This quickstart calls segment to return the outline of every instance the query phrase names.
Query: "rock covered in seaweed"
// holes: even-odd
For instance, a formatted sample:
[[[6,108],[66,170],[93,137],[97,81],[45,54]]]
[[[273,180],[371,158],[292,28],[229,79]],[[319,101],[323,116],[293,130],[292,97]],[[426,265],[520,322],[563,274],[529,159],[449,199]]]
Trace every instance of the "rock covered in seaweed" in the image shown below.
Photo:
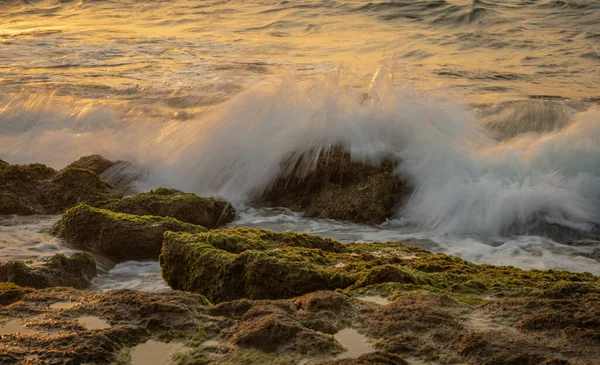
[[[80,289],[86,288],[91,284],[91,280],[97,275],[96,264],[90,254],[79,252],[74,254],[69,258],[62,254],[57,254],[47,259],[39,261],[11,261],[0,264],[0,282],[10,282],[22,287],[41,288],[60,286],[68,286]]]
[[[0,282],[0,306],[8,305],[22,298],[26,294],[35,290],[32,288],[26,287],[22,287],[11,282]]]
[[[241,298],[260,299],[284,299],[320,290],[346,289],[358,292],[381,291],[425,290],[467,297],[474,295],[518,296],[529,295],[541,295],[549,291],[556,291],[561,282],[568,283],[569,290],[580,292],[600,290],[598,278],[590,274],[559,271],[528,271],[511,267],[474,264],[456,257],[442,254],[433,254],[419,248],[398,243],[356,243],[345,245],[333,240],[311,235],[290,232],[282,233],[238,227],[193,234],[166,232],[160,259],[163,275],[167,283],[174,289],[194,291],[207,296],[213,303]]]
[[[100,155],[94,154],[85,156],[70,164],[65,168],[81,168],[91,170],[100,176],[102,180],[106,181],[120,191],[128,193],[135,193],[135,183],[143,180],[148,173],[130,162],[121,160],[115,161],[111,161]]]
[[[194,194],[182,192],[174,189],[159,188],[149,192],[101,203],[97,206],[116,212],[139,215],[150,215],[175,218],[181,221],[203,226],[209,228],[216,228],[232,221],[235,216],[235,210],[228,202],[213,198],[205,198]]]
[[[394,172],[394,163],[388,159],[376,166],[353,160],[348,152],[339,147],[321,151],[314,160],[309,154],[302,155],[298,160],[290,159],[283,162],[284,173],[264,194],[263,199],[276,206],[281,206],[304,212],[309,217],[337,219],[369,224],[381,223],[394,214],[393,208],[411,194],[411,188],[406,182],[399,179]]]
[[[168,284],[175,289],[196,291],[204,295],[213,302],[219,302],[241,298],[262,299],[288,298],[318,290],[342,288],[353,284],[355,280],[341,271],[325,267],[321,261],[321,248],[336,251],[344,249],[339,243],[315,236],[273,232],[242,228],[229,228],[224,230],[193,234],[166,232],[162,252],[160,259],[163,275]]]
[[[109,184],[103,181],[91,170],[76,168],[65,168],[59,172],[42,164],[30,164],[26,165],[4,165],[0,170],[0,214],[16,214],[20,215],[43,214],[57,214],[72,206],[82,203],[92,203],[113,197],[117,194]]]
[[[600,312],[598,304],[600,292],[572,293],[561,299],[548,297],[543,294],[513,298],[493,298],[481,296],[478,302],[466,301],[460,296],[434,292],[425,286],[416,289],[407,287],[396,293],[389,304],[374,304],[355,290],[335,291],[321,291],[286,300],[237,300],[212,306],[200,295],[184,292],[148,293],[129,290],[116,290],[102,293],[63,288],[35,290],[11,286],[10,290],[21,290],[19,298],[0,308],[0,329],[7,320],[23,325],[30,333],[22,334],[8,332],[0,336],[0,364],[22,363],[34,353],[40,363],[91,363],[98,364],[127,363],[133,347],[149,339],[184,342],[186,346],[185,351],[174,359],[174,364],[249,364],[256,363],[290,365],[297,364],[317,365],[332,364],[405,364],[406,360],[444,364],[462,363],[485,364],[594,364],[600,355],[597,343]],[[337,341],[338,332],[349,327],[361,335],[352,340],[368,343],[368,349],[349,358],[343,352],[343,343]],[[88,330],[77,321],[82,316],[93,316],[108,322],[111,327]],[[0,282],[0,299],[5,285]]]
[[[70,247],[96,252],[117,262],[132,260],[157,259],[161,251],[163,235],[166,231],[198,233],[207,230],[203,227],[181,222],[172,218],[152,216],[142,216],[111,212],[107,210],[94,208],[84,204],[67,210],[53,228],[53,233],[64,240]]]
[[[95,154],[82,157],[68,165],[65,169],[72,168],[78,168],[90,170],[99,175],[100,175],[113,166],[122,161],[115,162],[107,159],[100,155]]]

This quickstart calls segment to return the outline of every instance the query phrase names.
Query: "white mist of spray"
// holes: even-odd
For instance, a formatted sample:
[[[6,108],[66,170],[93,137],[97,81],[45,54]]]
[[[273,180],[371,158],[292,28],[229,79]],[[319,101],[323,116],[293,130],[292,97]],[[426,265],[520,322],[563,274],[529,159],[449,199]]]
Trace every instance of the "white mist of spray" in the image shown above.
[[[551,223],[586,231],[600,221],[600,112],[595,109],[573,114],[565,127],[547,134],[528,133],[500,142],[489,137],[471,112],[451,101],[418,94],[393,86],[393,80],[384,69],[379,69],[365,94],[341,84],[339,74],[308,85],[297,82],[292,74],[273,82],[264,82],[215,107],[195,120],[159,123],[137,121],[130,123],[121,122],[102,109],[87,108],[79,111],[58,112],[47,104],[7,101],[0,110],[0,157],[13,162],[39,161],[62,165],[88,153],[102,153],[108,157],[132,160],[149,170],[149,184],[153,186],[166,185],[206,195],[217,195],[239,203],[263,192],[282,172],[281,161],[309,150],[315,152],[340,144],[349,149],[353,159],[375,164],[386,156],[394,156],[397,162],[397,173],[411,182],[415,189],[411,198],[397,213],[423,229],[457,234],[500,235],[516,230],[526,230],[536,223]]]

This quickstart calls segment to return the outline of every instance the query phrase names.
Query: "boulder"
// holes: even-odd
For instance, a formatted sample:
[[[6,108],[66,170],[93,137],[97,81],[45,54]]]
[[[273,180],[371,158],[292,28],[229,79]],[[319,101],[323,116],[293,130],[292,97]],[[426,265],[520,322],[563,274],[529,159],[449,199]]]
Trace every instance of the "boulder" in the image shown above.
[[[112,167],[121,161],[115,162],[108,160],[100,155],[94,154],[92,155],[82,157],[68,165],[65,169],[74,168],[78,168],[90,170],[99,175],[100,175],[107,170]]]
[[[100,203],[96,206],[116,212],[139,215],[149,215],[165,217],[171,217],[181,221],[210,228],[216,228],[232,221],[235,216],[235,210],[228,202],[213,198],[206,198],[172,189],[159,188],[149,192],[136,195],[117,200],[112,200]]]
[[[287,207],[293,210],[302,211],[309,217],[336,219],[368,224],[376,224],[381,223],[394,214],[394,208],[411,194],[412,188],[395,174],[393,161],[389,158],[376,166],[353,160],[348,152],[339,147],[331,149],[314,154],[307,153],[295,159],[291,158],[283,162],[283,173],[261,197],[272,205]]]
[[[59,172],[47,166],[40,164],[30,164],[28,165],[7,165],[0,169],[0,214],[16,214],[20,215],[41,214],[58,214],[70,207],[82,203],[90,203],[115,197],[116,193],[110,185],[100,179],[97,174],[89,170],[77,168],[66,168]]]
[[[67,286],[82,289],[87,287],[91,284],[91,280],[97,275],[95,260],[87,253],[80,252],[74,254],[69,258],[62,254],[57,254],[47,259],[39,261],[11,261],[0,264],[0,282],[11,282],[22,287],[41,288],[60,286]]]
[[[72,168],[81,168],[90,170],[96,173],[103,180],[107,182],[123,193],[136,193],[135,183],[144,179],[147,174],[144,170],[127,161],[110,161],[100,155],[95,154],[82,157],[78,160],[68,165],[65,169]]]
[[[54,234],[65,241],[69,246],[79,249],[95,252],[118,262],[132,260],[157,259],[161,251],[163,235],[166,231],[197,233],[207,231],[204,227],[194,225],[171,218],[152,216],[140,216],[113,212],[84,205],[79,206],[69,209],[55,225],[52,230]]]
[[[206,296],[211,302],[219,302],[241,298],[262,299],[288,298],[318,290],[334,289],[346,287],[354,283],[355,279],[336,269],[327,267],[320,248],[311,248],[316,247],[328,248],[334,251],[342,250],[343,246],[337,242],[315,236],[272,232],[243,228],[229,228],[224,230],[193,234],[166,232],[160,259],[164,279],[174,289],[194,291]]]

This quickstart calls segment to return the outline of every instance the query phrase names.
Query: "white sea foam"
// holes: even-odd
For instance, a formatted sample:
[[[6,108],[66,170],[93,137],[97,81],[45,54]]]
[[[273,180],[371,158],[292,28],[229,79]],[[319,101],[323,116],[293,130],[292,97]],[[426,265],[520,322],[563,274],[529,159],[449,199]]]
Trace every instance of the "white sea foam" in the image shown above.
[[[87,153],[103,153],[109,157],[133,160],[149,170],[148,186],[167,185],[207,195],[219,195],[240,204],[265,190],[282,171],[281,160],[309,150],[316,153],[338,143],[350,150],[354,159],[374,164],[388,154],[397,160],[397,173],[410,181],[416,189],[406,206],[400,207],[397,214],[423,230],[445,233],[491,236],[527,231],[540,223],[554,224],[582,231],[591,229],[600,219],[600,110],[593,109],[573,114],[565,128],[542,134],[530,132],[499,142],[489,137],[472,113],[454,102],[442,98],[417,94],[394,86],[390,74],[381,68],[364,94],[342,84],[339,73],[313,84],[298,83],[291,73],[274,82],[265,82],[225,102],[194,120],[160,122],[150,121],[120,121],[104,109],[84,108],[71,110],[52,108],[50,102],[9,100],[0,111],[0,157],[13,162],[38,161],[62,165]],[[23,118],[28,119],[27,127],[15,122]]]

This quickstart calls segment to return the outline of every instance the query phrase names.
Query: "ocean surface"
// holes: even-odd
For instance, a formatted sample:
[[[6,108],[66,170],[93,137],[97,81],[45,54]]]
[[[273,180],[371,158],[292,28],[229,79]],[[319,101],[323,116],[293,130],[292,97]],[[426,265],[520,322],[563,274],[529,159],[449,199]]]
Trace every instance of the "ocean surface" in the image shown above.
[[[477,262],[540,269],[562,269],[600,274],[600,263],[592,258],[600,247],[567,245],[571,239],[594,230],[600,222],[600,1],[588,0],[484,0],[322,1],[56,0],[44,1],[0,0],[0,158],[11,163],[43,162],[59,169],[82,156],[96,152],[110,159],[130,160],[147,171],[147,177],[136,186],[141,192],[161,185],[232,200],[240,215],[233,225],[311,232],[345,241],[403,241]],[[390,153],[397,161],[397,173],[417,188],[408,202],[387,222],[378,227],[313,219],[279,208],[257,208],[247,204],[280,174],[279,162],[289,154],[310,149],[322,149],[335,144],[343,144],[357,160],[375,164]],[[0,217],[0,260],[40,258],[71,250],[45,233],[59,216],[12,217]],[[112,267],[99,258],[102,274],[91,289],[129,288],[166,291],[157,262],[128,262]]]

